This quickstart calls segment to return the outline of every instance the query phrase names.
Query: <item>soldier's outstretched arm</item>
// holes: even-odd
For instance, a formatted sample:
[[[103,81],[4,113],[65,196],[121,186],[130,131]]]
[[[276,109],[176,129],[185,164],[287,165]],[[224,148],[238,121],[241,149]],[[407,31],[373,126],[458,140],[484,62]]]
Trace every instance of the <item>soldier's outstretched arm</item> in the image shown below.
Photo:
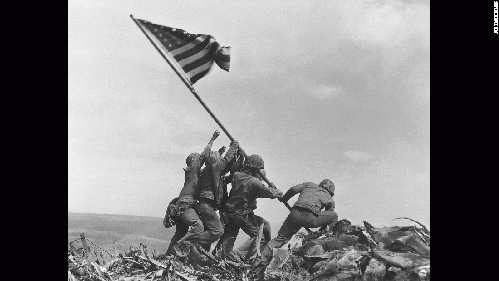
[[[303,184],[299,184],[292,187],[288,189],[288,190],[279,200],[279,201],[284,202],[286,202],[295,195],[303,191],[305,188],[306,187],[304,183]]]
[[[238,152],[239,146],[239,142],[236,140],[235,140],[230,143],[229,148],[224,158],[229,158],[227,159],[231,160],[236,157],[236,153]]]
[[[272,199],[277,198],[281,198],[283,194],[283,193],[281,190],[277,189],[273,183],[271,183],[271,185],[267,187],[267,186],[264,185],[266,184],[260,183],[258,195],[258,197],[263,198],[268,198]]]
[[[223,154],[226,150],[226,146],[222,146],[218,151],[219,155],[223,155]]]
[[[210,155],[211,149],[213,145],[214,141],[220,134],[221,133],[217,130],[215,130],[215,131],[212,136],[212,137],[204,149],[205,150],[201,153],[201,157],[204,158],[208,157]]]

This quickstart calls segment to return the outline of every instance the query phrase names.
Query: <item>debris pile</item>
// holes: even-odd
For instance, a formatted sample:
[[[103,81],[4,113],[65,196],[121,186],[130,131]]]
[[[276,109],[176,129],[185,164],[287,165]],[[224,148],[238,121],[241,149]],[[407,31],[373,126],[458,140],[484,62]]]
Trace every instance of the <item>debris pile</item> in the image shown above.
[[[146,245],[140,244],[123,253],[113,254],[94,244],[82,235],[80,239],[70,242],[68,250],[68,281],[99,280],[133,281],[146,280],[256,280],[279,281],[305,280],[309,281],[342,280],[430,280],[430,231],[416,220],[417,226],[398,226],[377,228],[365,221],[363,226],[353,225],[346,219],[339,221],[332,230],[296,234],[290,242],[280,249],[274,249],[272,261],[266,263],[257,257],[238,263],[219,259],[195,244],[191,244],[184,252],[169,256],[148,253]],[[263,269],[265,273],[263,280],[261,273]],[[89,243],[97,250],[91,250]]]

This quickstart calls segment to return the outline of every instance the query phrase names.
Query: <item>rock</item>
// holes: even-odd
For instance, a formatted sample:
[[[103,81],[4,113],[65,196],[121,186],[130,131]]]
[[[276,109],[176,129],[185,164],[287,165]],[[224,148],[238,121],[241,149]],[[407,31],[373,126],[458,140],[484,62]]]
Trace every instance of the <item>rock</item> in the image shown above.
[[[350,231],[351,222],[345,219],[341,219],[343,220],[340,220],[333,226],[332,231],[335,233],[346,233]]]
[[[294,268],[298,268],[302,267],[305,262],[304,258],[300,256],[292,255],[290,261],[291,259],[291,263]]]
[[[334,279],[330,279],[330,280],[343,281],[359,281],[363,280],[362,277],[359,276],[357,272],[353,271],[347,271],[345,272],[340,272],[334,276]]]
[[[317,272],[317,271],[321,270],[322,267],[326,265],[325,264],[329,261],[323,260],[325,261],[320,261],[314,264],[310,270],[308,271],[311,273]]]
[[[354,246],[358,245],[359,239],[359,237],[352,235],[343,234],[339,234],[335,236],[334,236],[311,240],[310,243],[312,243],[316,245],[321,245],[324,251],[329,252],[330,252],[337,250],[343,250],[348,247],[350,246]]]
[[[315,273],[315,276],[319,277],[320,276],[334,276],[337,272],[338,274],[338,263],[337,261],[334,257],[333,259],[322,261],[317,262],[309,271],[311,273]]]
[[[389,250],[396,252],[413,252],[417,253],[426,257],[430,257],[430,247],[425,244],[418,238],[412,235],[407,236],[403,236],[394,240],[394,241],[385,248]]]
[[[302,237],[298,235],[293,235],[293,236],[287,243],[287,245],[283,245],[283,248],[290,250],[293,250],[299,248],[303,245],[303,237]]]
[[[417,281],[430,280],[428,279],[421,279],[418,274],[413,271],[408,270],[404,271],[400,270],[399,271],[387,271],[387,276],[386,274],[385,276],[385,280],[390,281]],[[391,277],[388,273],[392,272]]]
[[[286,262],[289,258],[291,254],[291,252],[287,250],[283,249],[275,248],[273,250],[273,257],[269,266],[272,268],[281,268],[284,262]]]
[[[305,252],[305,256],[315,256],[320,255],[324,253],[324,250],[322,246],[320,245],[315,245],[311,247]]]
[[[431,264],[429,259],[416,254],[408,253],[398,253],[385,250],[373,249],[373,257],[383,262],[388,266],[392,266],[397,267],[403,269],[408,269]]]
[[[334,257],[333,259],[326,261],[326,262],[322,267],[323,275],[333,275],[337,273],[339,268],[339,266],[338,262]]]
[[[375,228],[369,231],[368,231],[371,236],[376,243],[382,242],[386,245],[388,245],[392,243],[397,239],[404,236],[409,236],[413,234],[409,231],[415,227],[408,226],[406,227],[401,227],[397,226],[395,227],[389,227]]]
[[[363,276],[362,280],[384,280],[384,278],[386,270],[386,266],[381,262],[375,259],[371,259],[369,263]]]
[[[342,270],[358,269],[357,265],[356,261],[360,259],[362,255],[360,251],[353,250],[346,252],[338,261],[338,267]]]

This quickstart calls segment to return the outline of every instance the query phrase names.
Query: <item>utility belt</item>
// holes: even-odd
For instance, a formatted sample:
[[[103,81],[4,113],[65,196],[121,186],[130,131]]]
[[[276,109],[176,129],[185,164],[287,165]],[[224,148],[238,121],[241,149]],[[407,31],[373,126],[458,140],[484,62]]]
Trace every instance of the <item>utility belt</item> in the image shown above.
[[[238,213],[236,214],[244,215],[251,212],[255,209],[256,209],[256,201],[255,203],[249,202],[238,202],[236,203],[228,202],[227,201],[225,210],[229,215]]]
[[[177,211],[177,215],[179,216],[186,211],[191,208],[193,208],[199,215],[198,205],[197,201],[190,195],[188,195],[181,197],[177,202],[176,207]]]
[[[214,199],[207,198],[203,197],[199,197],[198,200],[199,205],[201,203],[202,203],[206,204],[212,207],[216,210],[219,209],[216,206],[216,204],[214,200]]]
[[[318,216],[320,212],[320,210],[316,210],[315,208],[309,208],[298,206],[294,206],[291,208],[298,210],[298,211],[307,212],[314,214],[316,216]]]
[[[204,197],[199,197],[198,200],[199,203],[205,203],[210,205],[214,205],[215,203],[214,199],[212,199]]]

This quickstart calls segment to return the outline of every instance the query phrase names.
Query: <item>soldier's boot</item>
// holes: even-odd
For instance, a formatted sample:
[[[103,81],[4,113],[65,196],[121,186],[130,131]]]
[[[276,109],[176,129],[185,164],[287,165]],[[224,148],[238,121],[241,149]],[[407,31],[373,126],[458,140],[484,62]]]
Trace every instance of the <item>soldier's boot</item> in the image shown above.
[[[189,253],[190,248],[192,244],[191,243],[190,241],[178,241],[177,244],[172,247],[173,251],[177,257],[186,257]]]
[[[248,278],[251,280],[264,280],[266,268],[268,267],[271,262],[273,258],[273,250],[267,245],[261,249],[261,256],[256,257],[254,261],[252,262],[251,267],[248,274]]]

